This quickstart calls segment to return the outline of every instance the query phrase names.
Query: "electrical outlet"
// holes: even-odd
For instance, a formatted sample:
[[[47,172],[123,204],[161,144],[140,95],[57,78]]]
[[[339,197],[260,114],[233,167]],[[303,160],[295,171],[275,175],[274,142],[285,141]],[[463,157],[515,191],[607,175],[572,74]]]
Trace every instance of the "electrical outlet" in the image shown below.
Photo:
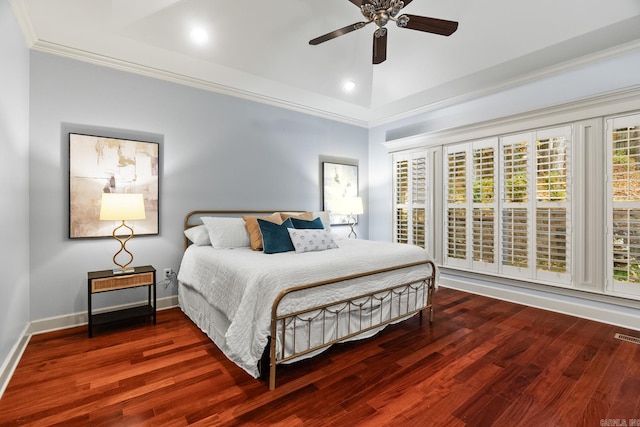
[[[168,280],[170,279],[173,272],[174,271],[170,268],[165,268],[164,271],[164,278]]]

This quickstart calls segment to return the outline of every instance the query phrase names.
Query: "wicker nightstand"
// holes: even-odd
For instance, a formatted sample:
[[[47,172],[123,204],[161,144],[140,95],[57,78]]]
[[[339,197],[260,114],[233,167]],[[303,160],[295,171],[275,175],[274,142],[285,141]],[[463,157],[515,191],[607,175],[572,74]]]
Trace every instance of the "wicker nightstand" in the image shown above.
[[[138,317],[152,317],[154,325],[156,322],[156,270],[151,266],[135,267],[134,273],[114,274],[112,270],[95,271],[88,273],[88,335],[91,339],[93,335],[93,326],[100,325]],[[92,295],[98,293],[138,287],[147,285],[148,289],[148,303],[144,305],[113,311],[96,314],[92,314]]]

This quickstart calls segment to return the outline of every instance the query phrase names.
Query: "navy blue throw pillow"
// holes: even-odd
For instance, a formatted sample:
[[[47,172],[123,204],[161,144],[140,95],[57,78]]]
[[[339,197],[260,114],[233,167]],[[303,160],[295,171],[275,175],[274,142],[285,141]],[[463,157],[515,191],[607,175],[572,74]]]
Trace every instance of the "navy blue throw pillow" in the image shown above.
[[[294,247],[287,230],[289,228],[294,228],[291,218],[287,219],[281,224],[277,224],[257,218],[257,220],[262,236],[264,253],[268,254],[281,253],[281,252],[294,251]]]
[[[324,229],[324,226],[319,216],[312,220],[306,220],[294,218],[290,218],[293,224],[294,228],[299,229]]]

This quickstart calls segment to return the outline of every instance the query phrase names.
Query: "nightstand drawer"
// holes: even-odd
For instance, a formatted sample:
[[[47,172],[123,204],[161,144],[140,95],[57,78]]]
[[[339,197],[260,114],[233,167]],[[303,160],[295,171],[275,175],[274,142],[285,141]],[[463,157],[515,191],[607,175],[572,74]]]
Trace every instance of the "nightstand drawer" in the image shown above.
[[[111,277],[92,279],[91,282],[91,292],[94,293],[141,286],[150,285],[154,284],[154,272],[149,272],[147,273],[142,273],[117,277]]]

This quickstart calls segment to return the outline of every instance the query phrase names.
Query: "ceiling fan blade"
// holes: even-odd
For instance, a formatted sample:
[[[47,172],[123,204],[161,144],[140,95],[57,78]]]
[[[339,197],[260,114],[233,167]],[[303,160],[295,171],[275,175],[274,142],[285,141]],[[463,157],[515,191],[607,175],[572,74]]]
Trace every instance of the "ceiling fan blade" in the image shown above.
[[[386,60],[387,46],[387,34],[386,30],[382,36],[377,37],[374,32],[373,45],[373,56],[372,60],[373,64],[380,64]]]
[[[404,2],[404,7],[405,7],[413,1],[411,0],[406,0],[402,1]]]
[[[360,8],[362,5],[367,3],[371,4],[371,1],[369,0],[348,0],[355,5]],[[411,0],[409,0],[410,3]],[[407,3],[406,0],[405,3]]]
[[[357,22],[359,23],[352,24],[326,34],[311,40],[309,42],[310,45],[317,45],[332,39],[343,35],[361,28],[365,26],[368,22]]]
[[[458,22],[439,19],[421,16],[407,14],[403,16],[410,18],[406,24],[405,28],[447,36],[449,36],[457,30],[458,26]]]

